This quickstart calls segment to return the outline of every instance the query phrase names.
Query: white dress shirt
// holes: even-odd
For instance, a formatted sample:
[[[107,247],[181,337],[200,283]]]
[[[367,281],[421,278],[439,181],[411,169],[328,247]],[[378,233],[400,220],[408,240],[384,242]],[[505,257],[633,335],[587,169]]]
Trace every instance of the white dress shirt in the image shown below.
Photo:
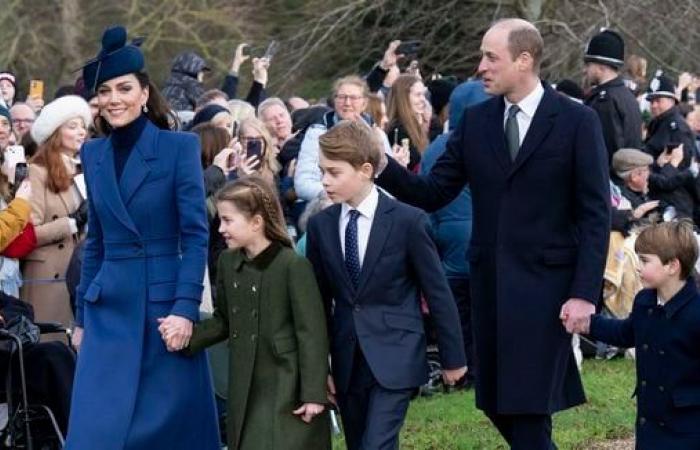
[[[368,196],[355,208],[352,207],[346,203],[342,203],[339,225],[340,239],[343,256],[345,258],[345,231],[350,218],[350,210],[355,209],[360,213],[357,220],[358,244],[358,248],[360,267],[363,263],[371,228],[378,204],[379,194],[376,186],[373,186]]]
[[[544,89],[539,79],[535,88],[524,98],[517,104],[520,109],[516,116],[519,132],[519,144],[522,145],[538,106],[544,94]],[[503,124],[505,130],[506,123],[509,109],[512,104],[504,97],[505,106]]]

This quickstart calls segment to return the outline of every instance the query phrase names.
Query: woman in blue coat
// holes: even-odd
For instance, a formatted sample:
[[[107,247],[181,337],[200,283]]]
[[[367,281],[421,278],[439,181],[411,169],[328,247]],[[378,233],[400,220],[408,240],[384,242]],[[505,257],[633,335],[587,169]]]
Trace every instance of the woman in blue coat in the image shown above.
[[[186,338],[198,316],[206,258],[208,234],[204,191],[198,141],[195,135],[168,131],[167,106],[144,72],[144,58],[136,43],[127,44],[125,28],[115,27],[104,32],[101,52],[82,69],[86,87],[95,90],[99,101],[101,126],[109,137],[90,141],[81,150],[82,166],[85,174],[89,201],[89,222],[80,284],[77,291],[75,338],[79,351],[66,450],[137,450],[213,450],[219,448],[218,428],[207,360],[203,353],[193,359],[168,351],[158,331],[158,319],[166,319],[176,324]]]

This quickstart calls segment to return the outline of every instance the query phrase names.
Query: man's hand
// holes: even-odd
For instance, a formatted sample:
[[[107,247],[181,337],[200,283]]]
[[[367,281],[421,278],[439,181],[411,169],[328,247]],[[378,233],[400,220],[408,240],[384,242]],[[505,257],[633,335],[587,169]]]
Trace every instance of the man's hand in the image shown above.
[[[453,386],[466,375],[467,371],[467,367],[463,365],[463,367],[455,369],[442,369],[442,376],[444,384],[451,386]]]
[[[335,386],[334,381],[331,375],[328,375],[327,380],[327,398],[329,403],[333,405],[337,408],[336,394],[336,390]]]
[[[588,301],[576,298],[571,298],[561,307],[560,318],[568,333],[572,334],[583,331],[580,330],[587,330],[590,322],[590,316],[595,313],[595,305]]]
[[[169,352],[172,352],[181,350],[187,346],[192,335],[193,327],[193,323],[189,319],[175,315],[170,315],[165,318],[158,318],[159,330]]]
[[[270,62],[267,58],[253,58],[253,80],[265,86],[266,86],[268,79],[268,69]]]
[[[684,151],[683,144],[680,144],[680,145],[672,150],[669,160],[669,163],[675,167],[676,168],[679,166],[683,159],[684,155]]]

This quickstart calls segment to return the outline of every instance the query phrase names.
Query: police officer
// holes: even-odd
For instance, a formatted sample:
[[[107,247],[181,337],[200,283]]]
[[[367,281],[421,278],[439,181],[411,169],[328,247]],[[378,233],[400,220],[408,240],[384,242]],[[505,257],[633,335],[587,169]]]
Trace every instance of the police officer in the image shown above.
[[[666,151],[669,144],[683,144],[684,157],[679,168],[688,168],[695,153],[695,139],[692,131],[677,106],[678,102],[673,81],[659,70],[649,84],[646,98],[650,103],[652,119],[648,126],[647,137],[644,146],[645,151],[657,159],[661,152]]]
[[[590,40],[584,58],[584,73],[589,84],[594,86],[586,98],[584,103],[595,110],[600,119],[610,162],[614,153],[621,148],[640,148],[642,143],[642,119],[639,106],[633,94],[625,85],[618,72],[624,64],[624,41],[619,34],[611,30],[604,29]]]

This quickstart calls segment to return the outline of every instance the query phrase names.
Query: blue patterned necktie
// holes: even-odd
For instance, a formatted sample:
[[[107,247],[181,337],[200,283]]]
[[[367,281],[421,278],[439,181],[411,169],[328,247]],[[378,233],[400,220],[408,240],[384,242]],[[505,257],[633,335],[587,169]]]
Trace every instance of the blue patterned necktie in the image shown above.
[[[350,217],[345,230],[345,265],[353,285],[357,288],[361,271],[358,246],[358,234],[357,221],[360,213],[356,210],[351,210],[349,213]]]

